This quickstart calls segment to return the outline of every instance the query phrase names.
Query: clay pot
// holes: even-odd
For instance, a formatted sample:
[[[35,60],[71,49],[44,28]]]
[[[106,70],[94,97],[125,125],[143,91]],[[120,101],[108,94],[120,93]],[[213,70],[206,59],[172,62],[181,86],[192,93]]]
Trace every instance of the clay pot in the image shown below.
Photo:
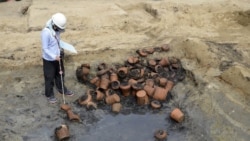
[[[98,70],[102,70],[107,69],[107,64],[105,63],[100,63],[97,67]]]
[[[146,51],[144,49],[140,49],[135,52],[142,57],[146,57],[148,55]]]
[[[121,103],[115,103],[113,104],[112,105],[112,111],[115,113],[119,113],[122,107]]]
[[[139,62],[139,58],[138,57],[134,57],[132,56],[130,57],[129,57],[127,61],[129,62],[127,63],[134,64],[135,64]]]
[[[95,92],[95,97],[97,101],[99,101],[103,100],[104,97],[104,93],[99,89],[101,88],[97,88]]]
[[[145,70],[144,69],[140,69],[140,77],[143,77],[145,73]]]
[[[128,72],[128,68],[126,67],[122,67],[118,69],[118,76],[121,78],[125,78],[126,77]]]
[[[79,123],[80,119],[79,115],[74,114],[72,111],[73,110],[68,110],[67,113],[69,120],[74,121],[78,121]]]
[[[171,64],[172,69],[178,70],[177,69],[181,66],[179,64],[175,63],[173,64]]]
[[[166,83],[165,88],[167,91],[171,91],[174,86],[174,82],[172,81],[167,81],[167,85]]]
[[[169,65],[170,64],[168,58],[166,57],[167,58],[162,58],[159,62],[158,64],[164,67]]]
[[[148,96],[153,97],[155,90],[155,88],[148,85],[145,85],[143,89],[145,90]]]
[[[164,44],[161,46],[161,50],[164,51],[169,51],[170,48],[168,44]]]
[[[154,85],[154,79],[148,79],[145,81],[145,85],[147,85],[153,87]]]
[[[104,91],[106,92],[105,93],[106,97],[111,96],[109,95],[115,94],[115,91],[112,89],[108,89]]]
[[[118,75],[117,74],[113,72],[113,73],[110,74],[110,80],[111,82],[119,80],[118,79]]]
[[[88,90],[86,95],[81,96],[78,100],[78,103],[83,106],[84,105],[88,105],[86,104],[90,101],[92,101],[92,97],[90,93],[90,92],[94,90]]]
[[[115,103],[120,102],[120,98],[117,94],[113,94],[108,96],[105,98],[106,103],[109,105],[111,105]]]
[[[127,83],[121,83],[120,86],[120,88],[122,92],[123,96],[129,96],[130,94],[131,89],[131,85]]]
[[[100,84],[100,88],[104,89],[104,90],[108,89],[110,81],[109,79],[102,77],[101,80]]]
[[[137,104],[139,105],[143,105],[148,104],[149,100],[148,99],[148,95],[147,97],[146,91],[142,90],[140,90],[136,92],[137,100]]]
[[[154,68],[155,72],[159,73],[164,71],[164,70],[163,66],[159,65],[156,65]]]
[[[155,109],[157,109],[161,108],[161,103],[159,101],[155,100],[154,100],[152,101],[151,102],[151,107]]]
[[[83,75],[88,75],[90,71],[90,69],[85,67],[83,67],[82,70]]]
[[[97,77],[92,78],[90,81],[90,83],[98,87],[99,87],[100,83],[100,78],[96,76]]]
[[[152,72],[151,71],[150,75],[153,79],[154,78],[158,77],[158,73]]]
[[[168,92],[166,89],[159,87],[155,87],[155,91],[153,97],[155,100],[163,101],[166,100]]]
[[[134,83],[136,84],[131,85],[132,89],[136,91],[141,90],[143,89],[143,85],[139,83]]]
[[[146,47],[145,52],[149,54],[153,54],[155,52],[154,48],[147,48]]]
[[[86,106],[88,110],[89,109],[97,109],[97,104],[92,101],[88,102]]]
[[[110,70],[108,69],[102,69],[101,71],[100,69],[97,73],[97,76],[101,76],[105,74]]]
[[[71,110],[71,107],[70,106],[66,104],[62,104],[61,107],[62,110],[66,111]]]
[[[165,78],[159,78],[159,86],[165,87],[167,84],[168,80]]]
[[[58,127],[55,129],[55,134],[58,140],[61,141],[65,140],[70,138],[69,129],[67,125],[62,125]]]
[[[115,90],[119,89],[120,85],[120,82],[118,80],[116,81],[111,82],[111,88]]]
[[[144,70],[142,74],[141,72],[141,69],[135,68],[136,67],[130,69],[128,75],[129,73],[130,78],[135,79],[139,79],[141,76],[142,75],[144,74]]]
[[[157,131],[156,131],[154,135],[156,139],[161,140],[163,140],[167,138],[167,132],[164,130],[159,130]]]
[[[171,118],[180,123],[181,122],[184,120],[184,115],[182,111],[178,108],[176,108],[173,110],[172,111],[170,115]]]
[[[148,59],[148,63],[149,67],[154,68],[155,65],[156,67],[157,63],[154,59],[150,59],[149,61]]]
[[[173,57],[169,58],[169,62],[172,64],[178,63],[179,60],[177,59],[178,58]]]
[[[138,82],[136,80],[131,78],[132,79],[129,79],[128,83],[131,85],[136,84]]]
[[[145,80],[144,78],[141,78],[137,80],[138,83],[142,83],[146,81]]]

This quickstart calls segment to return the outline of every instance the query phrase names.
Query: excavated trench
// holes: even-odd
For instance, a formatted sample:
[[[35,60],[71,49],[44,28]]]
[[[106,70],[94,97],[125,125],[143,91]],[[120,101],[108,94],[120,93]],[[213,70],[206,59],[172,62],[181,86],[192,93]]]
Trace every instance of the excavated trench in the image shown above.
[[[9,69],[1,72],[2,83],[1,87],[5,87],[2,92],[3,96],[0,100],[1,104],[7,107],[2,111],[0,121],[4,128],[1,129],[0,136],[3,140],[32,141],[37,140],[42,141],[53,140],[57,140],[57,136],[54,133],[56,128],[64,123],[69,127],[70,141],[77,141],[81,140],[96,141],[121,140],[119,141],[138,140],[157,140],[154,136],[157,131],[161,130],[167,132],[167,139],[162,140],[190,140],[204,141],[217,140],[219,135],[225,139],[240,136],[244,139],[248,138],[248,131],[241,125],[233,124],[218,112],[215,107],[217,103],[209,103],[215,101],[218,103],[225,103],[225,98],[210,94],[207,87],[209,85],[201,79],[198,79],[192,71],[186,70],[182,67],[182,61],[171,52],[171,47],[169,51],[163,51],[158,47],[154,53],[143,56],[138,56],[139,50],[115,50],[109,49],[92,52],[86,52],[83,54],[65,56],[66,80],[67,87],[75,91],[75,96],[71,97],[66,97],[66,101],[74,113],[80,117],[80,122],[69,120],[67,113],[59,108],[63,101],[61,94],[56,94],[59,103],[52,105],[48,105],[44,94],[44,89],[42,67],[41,65],[33,66],[12,70]],[[123,106],[118,112],[113,112],[112,104],[108,104],[104,97],[102,100],[96,100],[96,93],[90,93],[96,106],[80,104],[78,99],[85,100],[89,89],[96,90],[100,88],[90,81],[97,76],[100,78],[110,76],[112,72],[116,72],[123,67],[128,67],[130,70],[124,78],[124,73],[120,73],[119,81],[121,86],[127,84],[132,77],[138,82],[131,87],[130,96],[124,96],[120,89],[111,90],[109,94],[116,93],[120,98],[118,102]],[[138,104],[138,99],[134,90],[141,90],[145,84],[147,79],[153,79],[156,87],[160,85],[159,76],[165,78],[169,81],[174,82],[174,87],[167,94],[165,98],[158,100],[161,104],[161,108],[157,109],[153,108],[150,102],[156,98],[149,95],[148,101],[143,104]],[[170,118],[171,111],[177,107],[184,113],[184,120],[180,123]],[[158,65],[162,58],[169,58],[169,64],[164,67],[151,67],[153,59]],[[87,66],[90,70],[88,75],[81,74],[83,66]],[[111,84],[106,88],[100,89],[107,96],[104,89],[111,89]],[[224,134],[218,129],[223,127]],[[131,55],[134,61],[131,62]],[[29,72],[29,76],[26,76],[27,72]],[[138,60],[135,64],[134,59]],[[216,94],[216,91],[211,91]]]

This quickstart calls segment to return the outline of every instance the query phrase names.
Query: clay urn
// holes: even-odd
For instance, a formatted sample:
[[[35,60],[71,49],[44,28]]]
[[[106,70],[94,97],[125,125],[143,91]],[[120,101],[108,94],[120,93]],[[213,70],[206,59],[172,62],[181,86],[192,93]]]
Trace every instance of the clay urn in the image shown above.
[[[138,49],[140,50],[136,50],[136,52],[139,56],[144,57],[146,57],[148,55],[146,51],[143,49]]]
[[[165,140],[167,137],[167,132],[165,130],[159,129],[161,130],[157,130],[154,135],[155,138],[159,140]]]
[[[88,105],[86,104],[90,101],[92,101],[92,97],[90,93],[92,93],[90,92],[94,90],[92,90],[91,89],[86,92],[88,93],[82,96],[78,99],[78,103],[83,106],[84,105]]]
[[[169,61],[171,64],[175,64],[178,63],[179,60],[177,58],[173,57],[171,57],[170,59],[169,57]]]
[[[66,111],[71,110],[71,107],[70,106],[66,104],[63,104],[60,106],[62,110]]]
[[[168,81],[167,78],[165,78],[161,77],[160,79],[159,77],[159,86],[164,87],[166,86]]]
[[[153,54],[155,51],[155,50],[152,46],[151,48],[147,48],[146,47],[145,52],[149,54]]]
[[[162,101],[166,100],[168,92],[165,88],[162,88],[157,86],[156,88],[155,86],[155,91],[153,95],[153,99],[157,100]]]
[[[88,75],[90,71],[90,65],[88,64],[82,64],[81,67],[82,67],[82,71],[83,75]]]
[[[161,108],[162,105],[161,104],[158,100],[154,100],[152,101],[151,102],[151,106],[153,109],[157,109]]]
[[[79,115],[75,114],[74,114],[72,110],[68,110],[67,113],[69,120],[74,121],[78,121],[79,123],[80,119]]]
[[[148,59],[148,65],[150,68],[154,68],[157,64],[157,63],[154,59],[150,59],[149,61]]]
[[[153,87],[154,85],[154,79],[148,79],[145,81],[145,85],[147,85]]]
[[[131,78],[132,79],[129,79],[128,83],[131,85],[136,84],[138,82],[136,80]]]
[[[168,80],[166,86],[165,84],[165,88],[167,91],[171,91],[174,86],[174,82],[169,80],[169,82]]]
[[[105,90],[105,96],[107,97],[113,94],[115,94],[115,91],[112,89],[109,89]]]
[[[142,78],[145,74],[145,69],[141,68],[143,69],[140,69],[140,77]]]
[[[158,77],[158,73],[152,72],[151,71],[150,76],[155,79],[156,78]]]
[[[108,105],[111,105],[115,103],[120,102],[120,98],[119,95],[115,94],[111,94],[113,95],[106,96],[105,101]]]
[[[146,93],[146,91],[142,90],[140,90],[136,92],[137,102],[138,105],[144,105],[149,103],[149,101],[148,97]]]
[[[161,46],[161,50],[164,51],[169,51],[170,48],[168,44],[164,44]]]
[[[159,65],[157,65],[154,67],[154,71],[158,73],[160,73],[164,71],[164,70],[163,66]]]
[[[175,70],[176,70],[181,67],[180,66],[178,63],[173,63],[172,65],[171,63],[171,68]]]
[[[131,85],[129,83],[125,82],[124,82],[120,84],[120,88],[122,92],[122,95],[125,96],[129,96],[131,91]]]
[[[112,104],[112,111],[115,113],[119,113],[120,112],[122,107],[121,103],[116,103]]]
[[[70,135],[68,126],[63,124],[63,125],[60,126],[55,129],[55,134],[58,140],[61,141],[66,140],[70,138]]]
[[[171,113],[170,116],[172,119],[180,123],[181,122],[184,120],[184,113],[178,108],[174,108]]]
[[[139,58],[137,57],[131,56],[127,59],[128,63],[133,64],[135,64],[139,62]]]
[[[99,87],[105,90],[108,89],[110,81],[110,80],[104,77],[102,77],[100,82],[100,86]]]
[[[99,70],[97,73],[97,76],[101,76],[108,73],[106,72],[109,72],[109,69],[101,69],[103,70]]]
[[[145,78],[141,77],[143,78],[138,79],[137,82],[140,83],[144,83],[145,82]]]
[[[160,65],[164,67],[169,65],[170,64],[168,58],[166,57],[162,58],[158,63]]]
[[[112,89],[116,90],[120,88],[120,83],[117,79],[116,81],[111,82],[111,84],[110,84]]]
[[[118,76],[121,78],[125,78],[126,77],[128,72],[128,68],[126,67],[122,67],[118,69]]]
[[[136,83],[131,85],[132,91],[131,95],[134,96],[136,96],[137,91],[142,90],[143,90],[143,85],[139,83]]]
[[[103,62],[103,63],[98,64],[97,69],[99,70],[103,70],[108,68],[106,63]]]
[[[118,81],[118,77],[117,73],[112,72],[110,75],[110,80],[111,82],[116,81]]]
[[[103,91],[102,92],[101,88],[97,88],[95,92],[95,98],[98,102],[99,101],[103,100],[105,95]]]
[[[155,88],[148,85],[144,85],[144,89],[143,87],[144,91],[146,91],[147,95],[151,97],[153,97],[155,90]]]
[[[97,87],[99,87],[100,83],[100,78],[96,76],[97,77],[92,78],[90,81],[90,83],[96,86]]]
[[[95,102],[91,101],[89,102],[88,102],[86,106],[88,110],[89,108],[89,110],[92,109],[97,109],[97,104]]]

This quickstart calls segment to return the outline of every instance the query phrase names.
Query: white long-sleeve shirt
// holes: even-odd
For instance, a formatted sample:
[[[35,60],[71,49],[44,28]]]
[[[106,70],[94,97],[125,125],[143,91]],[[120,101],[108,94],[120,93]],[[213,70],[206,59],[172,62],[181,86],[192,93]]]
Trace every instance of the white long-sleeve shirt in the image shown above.
[[[60,51],[58,43],[59,40],[60,42],[60,32],[55,32],[51,27],[51,20],[49,20],[46,25],[46,27],[42,30],[41,34],[42,48],[42,55],[43,59],[50,61],[54,61],[56,60],[56,56],[60,56]]]

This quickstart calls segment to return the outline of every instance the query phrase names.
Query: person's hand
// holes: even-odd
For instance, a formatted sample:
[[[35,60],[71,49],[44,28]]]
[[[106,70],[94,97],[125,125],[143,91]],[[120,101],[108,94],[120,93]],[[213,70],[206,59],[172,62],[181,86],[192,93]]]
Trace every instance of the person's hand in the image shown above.
[[[60,56],[56,56],[56,60],[59,61],[60,61],[61,57],[60,59]]]

